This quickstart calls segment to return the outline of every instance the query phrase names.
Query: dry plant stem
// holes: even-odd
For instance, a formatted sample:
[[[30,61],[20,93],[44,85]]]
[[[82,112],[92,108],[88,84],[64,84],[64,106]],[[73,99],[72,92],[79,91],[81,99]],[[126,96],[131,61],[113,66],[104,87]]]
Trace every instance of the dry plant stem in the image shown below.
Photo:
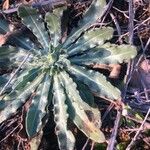
[[[128,13],[128,11],[122,11],[119,9],[113,6],[113,8],[121,13],[128,19],[129,19],[129,16],[125,13]],[[140,22],[139,21],[134,18],[135,23],[136,22]]]
[[[104,114],[102,118],[102,123],[106,117],[111,110],[115,105],[112,103],[111,103]]]
[[[7,133],[7,136],[0,141],[0,143],[1,143],[9,137],[20,125],[19,123],[8,135]]]
[[[141,129],[142,130],[145,123],[150,113],[150,107],[141,125],[139,129],[135,135],[133,139],[126,149],[127,150],[131,150],[131,149],[135,143],[135,142],[137,138],[140,133]]]
[[[85,143],[82,149],[82,150],[86,150],[86,147],[89,141],[89,138],[88,138]]]
[[[142,74],[141,76],[141,72],[138,71],[139,75],[140,75],[140,79],[143,87],[145,96],[147,100],[149,99],[149,95],[147,91],[147,85],[146,87]]]
[[[117,115],[114,126],[111,136],[109,140],[107,150],[114,150],[116,138],[118,130],[121,117],[122,110],[121,112],[121,110],[118,110],[117,113]]]
[[[135,31],[136,30],[145,23],[150,20],[150,17],[149,17],[146,19],[138,25],[133,29]],[[121,38],[124,38],[122,37],[129,35],[129,32],[124,33],[126,34],[121,35],[120,39]]]
[[[94,96],[100,98],[104,99],[110,103],[111,103],[115,105],[116,105],[118,104],[114,101],[103,96],[99,96],[98,94],[94,93],[93,94]]]
[[[147,101],[149,100],[149,95],[147,91],[147,87],[146,86],[143,78],[140,72],[137,72],[140,74],[140,78],[142,85],[144,89],[144,93]],[[143,51],[143,55],[141,55],[142,57],[141,58],[145,57],[144,58],[145,59],[146,59],[145,56],[145,53],[150,43],[150,38],[149,38],[144,48],[143,44],[141,39],[141,41],[142,45],[141,43]],[[141,61],[137,64],[139,65],[139,64]],[[137,71],[138,71],[138,70],[137,69]]]
[[[94,148],[95,142],[92,142],[91,149],[89,150],[94,150]]]
[[[102,22],[103,23],[108,14],[109,13],[114,1],[115,0],[110,0],[108,4],[106,5],[105,10],[101,18],[100,17],[100,22]]]
[[[133,0],[129,0],[129,28],[128,26],[129,32],[129,44],[132,45],[133,45],[133,41],[134,31],[134,9]],[[130,61],[128,64],[128,65],[125,81],[125,87],[123,99],[125,99],[126,94],[129,82],[130,82],[131,78],[132,70],[133,72],[134,61]]]
[[[129,43],[132,44],[133,44],[134,28],[134,9],[133,0],[129,0]]]
[[[125,129],[122,131],[127,132],[136,132],[140,129],[139,128],[135,128],[133,129]]]
[[[12,75],[8,81],[5,85],[0,92],[0,95],[2,95],[5,90],[9,85],[15,76],[24,64],[27,60],[29,58],[30,54],[28,54],[24,59],[20,65]]]
[[[121,36],[121,29],[117,20],[113,13],[110,13],[110,15],[116,27],[119,37]],[[122,41],[122,39],[120,42],[121,45]]]
[[[146,51],[147,50],[149,45],[150,45],[150,38],[149,38],[143,50],[144,55]]]
[[[133,118],[135,117],[125,116],[126,119],[129,119],[137,123],[142,124],[142,123],[144,121],[140,120]],[[145,122],[143,129],[145,130],[150,129],[150,124],[147,122]]]
[[[38,9],[43,7],[45,5],[49,5],[50,8],[52,8],[56,7],[60,5],[65,5],[66,4],[66,0],[50,0],[48,1],[42,2],[38,2],[31,5],[33,7],[38,8]],[[18,8],[17,6],[16,8],[8,9],[9,10],[0,11],[0,13],[8,14],[17,12]]]
[[[149,138],[144,138],[143,140],[150,148],[150,143],[149,142],[150,138],[148,137]]]

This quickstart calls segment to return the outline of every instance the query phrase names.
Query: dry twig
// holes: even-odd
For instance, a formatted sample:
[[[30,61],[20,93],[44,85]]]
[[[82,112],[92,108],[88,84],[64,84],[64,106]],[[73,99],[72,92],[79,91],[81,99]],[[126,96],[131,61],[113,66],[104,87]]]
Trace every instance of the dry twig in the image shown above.
[[[143,128],[144,125],[150,113],[150,107],[141,125],[139,129],[135,135],[131,142],[126,149],[126,150],[130,150],[132,148],[136,141],[138,137],[138,136]]]

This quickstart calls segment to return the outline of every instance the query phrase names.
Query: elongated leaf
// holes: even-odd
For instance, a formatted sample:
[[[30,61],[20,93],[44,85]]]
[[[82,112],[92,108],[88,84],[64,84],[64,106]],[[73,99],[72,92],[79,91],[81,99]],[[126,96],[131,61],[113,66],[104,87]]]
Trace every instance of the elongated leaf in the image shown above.
[[[58,17],[55,15],[51,13],[47,13],[46,16],[46,21],[48,24],[49,29],[51,37],[51,45],[52,43],[54,47],[57,47],[58,43],[59,45],[59,40],[61,36],[61,30],[59,29],[61,29],[60,25],[60,21]]]
[[[85,102],[89,104],[90,106],[94,106],[94,97],[87,85],[86,85],[80,81],[79,82],[76,78],[76,80],[74,80],[77,85],[77,90],[78,90],[81,97],[84,101]]]
[[[127,62],[131,59],[135,57],[137,53],[136,48],[130,45],[118,45],[107,43],[99,47],[97,47],[93,49],[87,53],[82,55],[71,58],[70,61],[75,64],[83,65],[100,64],[116,64],[120,63]]]
[[[49,44],[48,45],[49,39],[48,33],[47,33],[45,28],[44,23],[42,20],[41,16],[37,11],[37,10],[32,8],[28,6],[20,6],[18,9],[19,16],[22,18],[22,22],[30,29],[31,29],[34,34],[38,39],[39,41],[45,49],[46,50],[48,50]]]
[[[101,116],[100,112],[97,107],[97,106],[94,101],[94,97],[87,85],[83,84],[82,82],[77,80],[78,79],[74,79],[73,82],[74,80],[77,85],[77,89],[79,92],[81,99],[83,100],[81,104],[84,107],[85,111],[90,119],[94,121],[92,122],[96,123],[94,124],[100,128],[101,126]]]
[[[61,37],[61,18],[63,13],[64,7],[60,8],[54,9],[53,13],[48,12],[45,17],[46,22],[47,22],[51,38],[51,45],[52,43],[54,47],[57,47],[59,43],[59,41]]]
[[[51,82],[51,80],[49,76],[50,75],[46,75],[44,78],[43,82],[41,83],[36,91],[36,95],[32,100],[31,106],[30,107],[28,111],[27,110],[26,121],[26,131],[29,137],[31,138],[40,131],[40,130],[42,126],[42,120],[43,118],[46,114],[46,107],[48,103],[48,94]]]
[[[25,49],[23,50],[28,50],[32,52],[33,53],[38,54],[41,52],[37,50],[39,50],[39,49],[34,42],[32,42],[29,38],[22,35],[16,36],[18,35],[16,35],[12,36],[13,40],[12,38],[13,43],[14,43],[19,47]]]
[[[64,91],[64,90],[61,85],[59,80],[58,79],[57,75],[55,75],[54,78],[54,88],[53,86],[54,94],[54,118],[56,125],[56,133],[58,138],[59,148],[63,150],[73,150],[74,148],[75,140],[73,135],[71,131],[67,129],[67,120],[68,116],[67,111],[67,107],[65,103],[66,97]]]
[[[15,60],[17,62],[18,61],[22,58],[20,57],[25,57],[29,52],[21,48],[19,48],[11,46],[4,46],[0,47],[0,58],[1,60],[6,59],[10,60],[12,63],[15,63]]]
[[[25,103],[27,99],[32,93],[33,92],[34,92],[40,82],[43,80],[44,74],[42,74],[38,76],[31,84],[26,87],[25,88],[23,92],[13,101],[11,101],[13,102],[9,104],[5,109],[0,112],[1,116],[0,119],[0,123],[7,119],[8,118],[14,113],[15,113],[20,106],[24,103]]]
[[[14,53],[18,51],[17,48],[11,46],[7,47],[9,46],[4,46],[0,47],[0,68],[3,68],[5,69],[9,66],[10,67],[12,67],[8,65],[11,65],[15,63],[13,62],[11,62],[10,57],[11,59],[14,55]]]
[[[3,46],[1,47],[0,48],[0,58],[2,58],[10,54],[18,51],[18,49],[14,47],[10,46]]]
[[[26,70],[21,72],[19,76],[18,75],[17,79],[13,85],[13,87],[11,87],[15,90],[19,90],[22,89],[28,84],[33,81],[41,70],[42,69],[36,68],[28,68],[30,69],[26,69]]]
[[[63,48],[67,48],[68,46],[69,45],[75,41],[80,35],[80,34],[88,28],[94,23],[95,23],[97,19],[101,17],[103,15],[105,4],[106,6],[106,1],[104,0],[93,0],[92,4],[91,5],[87,10],[85,13],[85,15],[83,15],[83,20],[82,18],[79,22],[79,24],[78,28],[74,29],[69,37],[64,44]]]
[[[63,84],[65,88],[67,95],[69,99],[67,103],[69,107],[68,108],[69,116],[80,130],[88,137],[94,141],[100,143],[105,142],[105,138],[102,132],[100,131],[99,126],[95,125],[95,120],[92,120],[90,121],[85,112],[87,109],[87,107],[89,111],[90,110],[88,105],[84,103],[84,102],[81,98],[78,91],[77,92],[76,85],[72,80],[67,74],[66,72],[62,72],[61,74],[63,82]]]
[[[85,83],[89,87],[91,91],[95,93],[100,95],[101,96],[105,96],[111,99],[112,99],[116,100],[121,99],[121,94],[119,90],[113,86],[107,81],[105,76],[95,71],[89,70],[91,71],[89,71],[82,67],[76,66],[67,66],[69,67],[68,70],[70,73],[74,74],[77,79],[80,80]]]
[[[4,109],[6,106],[6,102],[2,100],[0,100],[0,111]]]
[[[16,58],[17,57],[19,52],[21,51],[16,48],[11,46],[3,46],[1,47],[0,48],[0,68],[4,69],[8,69],[12,67],[10,66],[13,66],[17,63]]]
[[[7,83],[8,79],[6,76],[0,76],[0,92],[1,90],[6,83]]]
[[[4,19],[0,18],[0,34],[5,34],[10,31],[9,28],[9,23]]]
[[[4,101],[5,105],[7,105],[17,97],[24,91],[25,86],[32,83],[32,82],[38,75],[41,70],[38,68],[27,68],[27,70],[23,71],[21,71],[20,75],[17,74],[14,78],[12,82],[5,91],[9,94],[3,95],[2,101]],[[6,75],[0,76],[0,80],[2,77],[2,81],[0,81],[0,83],[3,83],[1,84],[0,85],[0,90],[2,89],[5,84],[6,84],[10,77],[10,74]]]
[[[84,35],[79,38],[77,42],[70,47],[69,46],[68,52],[69,56],[72,55],[84,52],[85,51],[96,46],[104,44],[105,41],[111,39],[113,34],[113,29],[109,27],[102,27],[104,28],[100,28],[92,29],[84,33]]]

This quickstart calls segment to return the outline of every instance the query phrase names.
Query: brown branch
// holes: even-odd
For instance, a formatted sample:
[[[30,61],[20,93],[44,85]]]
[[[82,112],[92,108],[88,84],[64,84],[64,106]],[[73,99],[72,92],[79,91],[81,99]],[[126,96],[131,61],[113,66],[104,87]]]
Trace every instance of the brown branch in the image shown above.
[[[66,5],[67,1],[65,0],[47,0],[49,1],[45,1],[29,4],[34,8],[41,9],[42,7],[47,6],[50,8],[48,9],[52,9],[56,7]],[[7,10],[1,11],[0,12],[1,13],[8,14],[17,12],[19,6],[15,8],[11,8]]]
[[[126,150],[130,150],[132,148],[136,141],[138,136],[143,128],[144,125],[150,113],[150,107],[141,125],[139,129],[130,143],[126,149]]]
[[[117,113],[117,115],[114,126],[111,136],[109,140],[107,150],[114,150],[116,139],[117,134],[118,130],[121,117],[121,110],[118,110]]]

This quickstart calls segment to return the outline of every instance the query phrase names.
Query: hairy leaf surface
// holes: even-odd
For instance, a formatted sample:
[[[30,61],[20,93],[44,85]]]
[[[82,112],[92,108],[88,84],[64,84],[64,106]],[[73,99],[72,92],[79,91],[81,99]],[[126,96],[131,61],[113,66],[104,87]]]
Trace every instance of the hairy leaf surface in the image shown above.
[[[9,104],[5,109],[1,111],[0,115],[1,115],[0,119],[0,123],[9,118],[12,114],[16,112],[19,107],[21,107],[22,104],[26,102],[27,98],[34,92],[36,88],[43,79],[44,75],[45,74],[42,74],[36,78],[29,86],[25,87],[24,91],[16,98],[18,99],[16,99]]]
[[[20,6],[18,10],[19,15],[22,19],[22,21],[28,28],[32,30],[32,31],[38,39],[39,41],[45,49],[46,50],[48,50],[49,45],[48,40],[49,42],[49,37],[47,32],[45,30],[44,22],[42,21],[42,17],[37,11],[37,10],[32,8],[28,6]]]
[[[10,31],[9,29],[9,25],[8,21],[7,21],[4,19],[0,18],[0,34],[5,34]]]
[[[106,4],[105,0],[93,0],[92,4],[90,6],[85,13],[83,17],[84,18],[79,21],[79,25],[78,28],[76,28],[74,29],[69,37],[64,44],[64,46],[62,47],[66,48],[78,38],[82,32],[87,30],[87,28],[88,28],[94,23],[95,23],[98,18],[102,18],[101,17],[103,14],[104,8]],[[92,13],[92,17],[91,15]]]
[[[103,133],[95,126],[94,122],[90,121],[85,112],[86,108],[88,107],[87,103],[86,105],[83,105],[84,101],[81,98],[78,91],[77,92],[76,85],[72,80],[67,74],[66,72],[62,72],[61,75],[63,79],[63,83],[66,90],[67,95],[69,99],[67,104],[69,105],[68,109],[69,113],[69,116],[80,130],[91,139],[95,141],[96,142],[100,142],[100,143],[105,141],[105,139]],[[87,105],[87,107],[84,106],[86,106]]]
[[[64,7],[62,8],[58,8],[53,11],[53,13],[48,12],[46,15],[45,19],[47,23],[49,30],[51,38],[51,44],[55,47],[59,46],[57,45],[60,44],[59,41],[61,37],[61,18],[63,14]]]
[[[105,96],[111,99],[113,99],[117,100],[121,98],[121,94],[119,90],[113,86],[107,81],[105,76],[95,71],[90,70],[89,72],[87,69],[86,69],[82,67],[73,66],[69,66],[68,70],[70,70],[68,71],[75,75],[78,80],[80,80],[86,84],[91,90],[93,92],[102,96]]]
[[[94,47],[99,45],[100,46],[107,40],[111,39],[113,34],[113,29],[109,27],[104,27],[102,28],[90,29],[90,30],[84,33],[84,35],[79,38],[76,43],[71,46],[68,48],[68,52],[69,56],[80,53],[82,53]]]
[[[51,82],[51,80],[49,76],[50,75],[45,75],[44,79],[43,80],[36,91],[36,95],[35,96],[32,100],[31,105],[28,111],[27,110],[26,121],[26,130],[29,137],[31,138],[40,131],[40,130],[42,126],[42,120],[43,118],[46,114],[46,107],[48,103],[47,99],[48,97],[49,90]]]
[[[70,59],[72,63],[80,65],[84,65],[99,64],[119,64],[124,62],[128,62],[129,60],[134,58],[136,56],[137,52],[135,47],[133,46],[127,45],[121,44],[123,45],[116,45],[108,43],[105,44],[92,49],[88,52],[82,55],[78,56],[76,56]]]
[[[56,133],[58,137],[58,140],[60,149],[69,150],[73,150],[74,148],[75,140],[73,135],[71,131],[67,129],[67,121],[68,117],[67,110],[68,108],[66,104],[65,105],[66,98],[63,87],[61,85],[57,75],[55,75],[54,78],[54,89],[53,87],[54,93],[54,118],[56,125]]]

